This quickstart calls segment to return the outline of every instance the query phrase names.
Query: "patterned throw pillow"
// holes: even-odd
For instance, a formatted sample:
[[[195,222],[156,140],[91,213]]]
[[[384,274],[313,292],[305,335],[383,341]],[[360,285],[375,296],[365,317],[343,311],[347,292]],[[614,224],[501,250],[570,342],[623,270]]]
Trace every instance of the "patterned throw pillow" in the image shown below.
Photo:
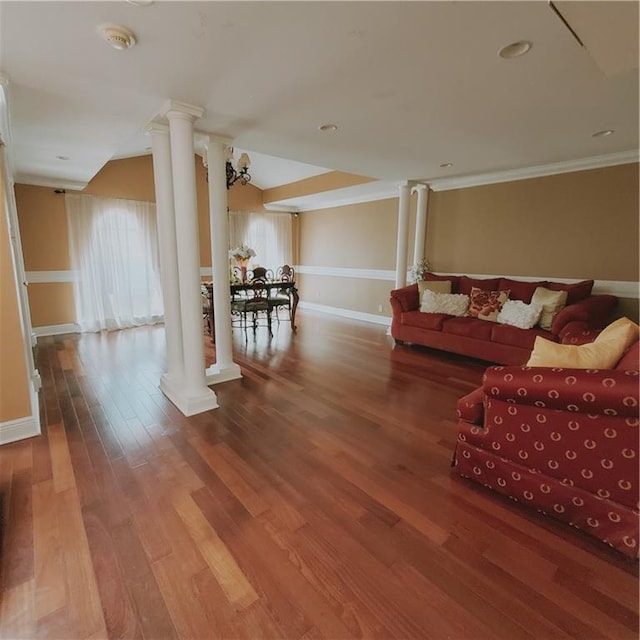
[[[420,311],[426,313],[440,313],[460,317],[466,316],[469,305],[469,296],[462,294],[455,294],[437,293],[426,289],[423,294],[423,298]]]
[[[470,297],[470,304],[468,314],[469,316],[491,321],[496,322],[499,313],[504,303],[509,299],[509,290],[501,291],[486,291],[472,286]]]
[[[527,304],[519,300],[507,300],[503,305],[497,317],[497,322],[503,324],[509,325],[524,329],[531,329],[539,320],[542,309],[541,305],[531,304]]]

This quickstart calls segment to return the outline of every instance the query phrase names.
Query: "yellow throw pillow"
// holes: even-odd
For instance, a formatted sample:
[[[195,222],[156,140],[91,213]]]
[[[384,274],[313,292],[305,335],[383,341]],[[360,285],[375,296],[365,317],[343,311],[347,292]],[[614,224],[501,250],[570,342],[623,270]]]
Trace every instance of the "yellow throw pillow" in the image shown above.
[[[423,294],[426,289],[435,293],[443,293],[447,294],[451,293],[452,282],[448,280],[435,281],[418,280],[419,302],[420,306],[422,306],[423,300]]]
[[[625,317],[622,317],[612,323],[602,330],[593,342],[598,343],[612,342],[623,345],[623,352],[638,340],[639,336],[640,328],[636,323]]]
[[[544,287],[537,287],[531,299],[531,303],[543,307],[538,324],[542,329],[550,330],[555,316],[563,309],[566,304],[568,291],[553,291]]]
[[[557,367],[587,369],[610,369],[614,367],[628,347],[637,340],[640,327],[627,318],[622,318],[610,325],[601,332],[593,343],[578,345],[564,345],[553,342],[541,337],[536,337],[533,350],[527,365],[533,367]]]

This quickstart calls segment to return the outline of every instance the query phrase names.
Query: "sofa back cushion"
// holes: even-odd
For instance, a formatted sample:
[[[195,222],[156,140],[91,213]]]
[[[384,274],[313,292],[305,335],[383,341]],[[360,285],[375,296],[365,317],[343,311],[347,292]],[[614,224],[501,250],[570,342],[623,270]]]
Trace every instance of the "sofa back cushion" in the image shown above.
[[[472,288],[476,288],[486,291],[498,290],[499,286],[500,278],[478,279],[471,278],[467,276],[460,276],[459,293],[470,295]]]
[[[509,296],[510,300],[519,300],[529,304],[537,287],[547,287],[547,281],[527,282],[509,279],[507,278],[500,278],[498,290],[510,290],[510,295]]]
[[[451,288],[450,293],[460,293],[459,288],[461,276],[453,275],[439,275],[431,272],[427,272],[423,274],[423,280],[428,281],[451,281]]]
[[[555,291],[567,291],[567,305],[573,304],[589,296],[590,295],[594,284],[594,280],[585,280],[580,282],[571,284],[555,282],[548,282],[546,288]]]

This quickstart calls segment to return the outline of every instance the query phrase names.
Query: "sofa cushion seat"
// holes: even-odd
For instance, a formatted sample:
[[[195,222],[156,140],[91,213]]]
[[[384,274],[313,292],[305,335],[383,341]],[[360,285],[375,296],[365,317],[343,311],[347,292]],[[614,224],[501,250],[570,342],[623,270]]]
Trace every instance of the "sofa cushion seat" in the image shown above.
[[[528,329],[523,329],[509,325],[496,324],[491,327],[491,340],[494,342],[519,347],[525,349],[533,349],[534,343],[537,336],[543,337],[549,340],[554,340],[550,332],[545,330],[536,328]]]
[[[447,317],[442,324],[442,332],[489,341],[491,338],[491,332],[493,323],[475,318],[467,317]]]
[[[439,331],[442,329],[443,321],[452,316],[440,313],[426,313],[419,311],[411,311],[402,313],[402,324],[423,329]]]

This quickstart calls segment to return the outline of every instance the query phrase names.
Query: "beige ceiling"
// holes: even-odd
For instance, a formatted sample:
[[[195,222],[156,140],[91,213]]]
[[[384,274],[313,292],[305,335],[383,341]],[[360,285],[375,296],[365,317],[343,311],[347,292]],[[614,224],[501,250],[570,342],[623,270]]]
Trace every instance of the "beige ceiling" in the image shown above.
[[[205,115],[195,124],[199,130],[232,137],[237,148],[311,165],[300,176],[333,169],[389,180],[438,178],[486,173],[617,153],[638,149],[638,67],[606,75],[587,49],[581,46],[546,2],[168,2],[158,1],[145,8],[125,2],[0,2],[0,71],[8,77],[16,180],[85,184],[110,158],[145,152],[144,126],[169,98],[204,107]],[[113,51],[97,35],[97,26],[105,22],[123,24],[135,32],[138,44],[128,51]],[[496,55],[501,46],[525,38],[534,45],[524,58],[505,60]],[[637,53],[638,25],[620,34]],[[285,163],[280,177],[269,175],[265,187],[290,182]],[[337,123],[339,131],[322,134],[317,128],[324,123]],[[620,38],[615,33],[590,39],[603,49],[603,41]],[[592,132],[614,128],[613,136],[593,139]],[[605,18],[599,17],[603,31],[609,27]],[[259,166],[252,167],[259,183]],[[616,8],[617,2],[598,3]]]

